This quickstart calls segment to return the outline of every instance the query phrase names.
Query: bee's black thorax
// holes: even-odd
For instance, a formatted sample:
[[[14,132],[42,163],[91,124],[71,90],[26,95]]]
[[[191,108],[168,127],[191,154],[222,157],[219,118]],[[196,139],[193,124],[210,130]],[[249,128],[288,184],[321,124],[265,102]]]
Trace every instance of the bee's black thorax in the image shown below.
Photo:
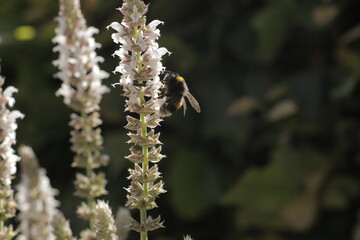
[[[166,87],[166,91],[165,93],[167,97],[171,97],[179,95],[179,96],[183,96],[184,93],[186,89],[186,84],[184,80],[176,73],[171,73],[165,80]]]

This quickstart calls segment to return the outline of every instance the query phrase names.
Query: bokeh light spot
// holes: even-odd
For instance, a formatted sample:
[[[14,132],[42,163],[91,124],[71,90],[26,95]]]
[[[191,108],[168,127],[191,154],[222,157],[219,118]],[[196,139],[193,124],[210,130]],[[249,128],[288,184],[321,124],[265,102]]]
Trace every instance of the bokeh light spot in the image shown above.
[[[14,31],[14,35],[15,39],[19,40],[20,41],[26,41],[30,40],[34,38],[36,34],[36,30],[31,26],[30,26],[25,25],[17,27]]]

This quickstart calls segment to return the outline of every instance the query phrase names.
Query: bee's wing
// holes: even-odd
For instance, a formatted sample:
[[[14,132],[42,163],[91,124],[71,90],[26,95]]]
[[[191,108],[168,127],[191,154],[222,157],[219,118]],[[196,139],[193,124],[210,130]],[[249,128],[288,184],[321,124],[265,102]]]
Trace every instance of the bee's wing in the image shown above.
[[[200,106],[196,99],[189,93],[191,92],[187,92],[186,95],[186,96],[190,103],[193,108],[199,113],[200,113],[201,109],[200,110]]]

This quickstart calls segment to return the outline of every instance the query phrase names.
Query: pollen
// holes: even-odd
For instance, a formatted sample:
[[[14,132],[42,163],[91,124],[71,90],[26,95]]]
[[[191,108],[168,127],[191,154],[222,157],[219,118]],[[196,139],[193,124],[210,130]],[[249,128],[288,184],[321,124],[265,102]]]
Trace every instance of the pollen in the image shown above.
[[[183,103],[182,102],[178,102],[176,103],[175,104],[175,108],[178,109],[182,107]],[[183,78],[182,77],[182,79],[183,79]]]
[[[185,81],[183,77],[179,76],[175,79],[179,82],[184,82]]]

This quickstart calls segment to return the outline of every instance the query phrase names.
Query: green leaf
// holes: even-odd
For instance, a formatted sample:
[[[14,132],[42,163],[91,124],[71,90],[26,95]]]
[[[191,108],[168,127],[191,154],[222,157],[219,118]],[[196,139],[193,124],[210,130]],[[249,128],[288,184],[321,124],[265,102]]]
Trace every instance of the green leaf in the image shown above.
[[[248,170],[233,189],[227,194],[223,200],[226,205],[238,205],[242,210],[242,215],[247,217],[240,220],[244,222],[252,223],[270,220],[277,216],[278,209],[296,195],[300,180],[298,174],[294,173],[294,159],[291,150],[284,146],[277,149],[274,153],[272,162],[267,167],[258,169],[256,168]]]
[[[125,130],[120,130],[118,131],[104,132],[104,153],[109,155],[110,159],[108,170],[109,177],[117,178],[119,172],[127,168],[131,164],[129,160],[125,159],[125,156],[130,155],[129,149],[130,145],[126,144],[126,142],[129,138],[128,137]]]
[[[317,170],[328,166],[326,155],[320,154],[315,150],[307,149],[296,150],[290,146],[288,141],[284,138],[277,146],[274,150],[270,163],[266,167],[249,169],[239,180],[235,186],[227,193],[223,199],[224,204],[232,206],[237,206],[239,210],[238,219],[239,224],[244,227],[251,226],[263,226],[284,227],[284,223],[279,216],[279,214],[282,208],[302,193],[302,189],[306,188],[318,190],[318,186],[313,186],[316,182],[306,183],[310,174]]]
[[[331,94],[331,95],[334,99],[343,98],[350,96],[356,89],[359,85],[360,82],[358,78],[353,76],[347,79],[339,86],[334,89],[333,90]]]
[[[172,162],[172,164],[170,184],[171,190],[169,191],[171,200],[176,212],[182,217],[188,219],[195,219],[201,216],[209,207],[215,203],[220,193],[220,178],[216,166],[208,160],[208,157],[204,154],[200,152],[193,152],[186,150],[182,150],[172,159],[167,159]]]
[[[254,17],[253,21],[253,25],[259,36],[259,44],[258,49],[260,58],[266,61],[272,61],[276,56],[279,50],[284,43],[288,35],[290,29],[292,25],[294,17],[293,16],[296,9],[296,4],[294,0],[273,0],[265,7],[260,10]]]
[[[330,180],[329,184],[325,188],[323,196],[323,202],[326,207],[332,209],[343,209],[349,206],[350,203],[359,196],[360,192],[360,186],[359,182],[355,179],[349,176],[345,175],[339,175]]]

